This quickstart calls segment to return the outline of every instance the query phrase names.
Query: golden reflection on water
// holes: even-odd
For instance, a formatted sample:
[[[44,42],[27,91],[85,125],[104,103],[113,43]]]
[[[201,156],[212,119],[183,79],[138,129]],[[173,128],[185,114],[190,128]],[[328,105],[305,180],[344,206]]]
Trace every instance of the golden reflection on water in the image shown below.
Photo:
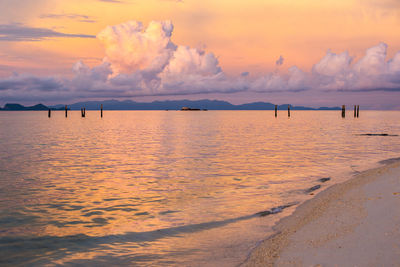
[[[354,172],[368,168],[380,160],[398,156],[400,149],[399,137],[365,137],[357,134],[382,132],[400,134],[399,112],[362,111],[360,119],[341,119],[338,111],[293,111],[290,119],[281,114],[275,119],[272,111],[215,111],[199,112],[159,111],[106,111],[101,120],[98,111],[87,111],[87,118],[79,118],[79,112],[72,111],[66,120],[62,112],[55,112],[50,120],[44,112],[1,112],[0,185],[0,237],[21,236],[63,237],[84,234],[89,245],[74,249],[67,245],[59,245],[63,253],[51,251],[26,258],[33,261],[45,258],[56,263],[94,261],[100,258],[123,264],[189,264],[196,265],[220,262],[228,265],[237,264],[257,241],[263,239],[273,223],[286,213],[260,218],[246,218],[255,213],[295,201],[302,201],[308,197],[303,190],[317,184],[317,178],[331,176],[330,184],[337,182]],[[0,242],[6,248],[10,243]]]

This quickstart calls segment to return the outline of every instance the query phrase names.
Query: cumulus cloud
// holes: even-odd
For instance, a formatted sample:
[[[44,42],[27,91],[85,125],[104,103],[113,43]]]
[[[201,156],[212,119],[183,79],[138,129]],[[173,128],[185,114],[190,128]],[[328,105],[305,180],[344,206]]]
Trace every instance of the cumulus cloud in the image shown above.
[[[349,56],[347,51],[340,54],[336,54],[328,50],[326,54],[318,63],[313,66],[313,72],[317,73],[321,75],[330,76],[334,76],[347,71],[351,64],[352,60],[353,59]]]
[[[272,73],[260,77],[250,84],[250,88],[258,92],[276,92],[291,91],[295,92],[307,90],[326,91],[340,91],[344,92],[349,91],[397,91],[400,86],[400,51],[391,59],[387,61],[387,44],[383,43],[379,44],[368,49],[362,58],[355,62],[348,52],[337,54],[329,50],[323,58],[314,65],[310,73],[306,73],[294,66],[289,69],[287,74],[282,74]]]
[[[387,44],[381,43],[368,49],[363,57],[356,61],[347,52],[337,53],[328,50],[323,58],[313,66],[311,72],[306,72],[295,66],[290,67],[287,71],[269,73],[255,77],[250,77],[247,71],[236,77],[231,77],[224,73],[215,55],[202,49],[172,43],[173,26],[170,21],[152,21],[146,26],[136,20],[107,27],[96,36],[104,44],[105,56],[101,65],[90,67],[80,60],[73,67],[74,76],[70,78],[56,77],[38,77],[26,75],[17,75],[4,79],[0,79],[0,96],[7,100],[25,96],[47,99],[52,98],[93,98],[180,95],[216,93],[255,92],[265,93],[300,92],[308,90],[317,92],[334,91],[348,92],[375,91],[398,92],[400,87],[400,51],[392,59],[387,59]],[[44,38],[39,31],[28,38]],[[281,55],[275,64],[282,65],[285,60]]]
[[[397,52],[394,57],[390,60],[389,60],[388,64],[387,71],[389,74],[388,80],[391,82],[400,84],[400,52]]]
[[[297,92],[306,90],[310,88],[310,80],[308,75],[297,67],[293,66],[288,69],[288,74],[284,75],[277,73],[273,73],[262,76],[251,82],[249,88],[254,91],[259,92]]]
[[[354,66],[354,70],[361,74],[370,75],[377,75],[381,74],[387,70],[385,70],[386,66],[386,62],[387,44],[383,43],[381,43],[376,46],[370,48],[366,50],[366,55],[357,62]]]
[[[161,71],[169,61],[176,47],[170,40],[173,29],[173,24],[169,21],[160,22],[152,21],[146,29],[141,22],[134,21],[130,21],[125,23],[113,26],[109,26],[98,34],[97,38],[102,41],[105,47],[106,61],[111,62],[114,73],[131,73],[138,70],[157,71]]]
[[[367,90],[378,90],[396,88],[400,86],[399,74],[400,66],[400,56],[398,52],[392,59],[387,60],[387,44],[381,43],[366,50],[365,55],[356,62],[352,63],[352,59],[347,52],[338,55],[328,51],[325,57],[313,67],[313,74],[312,78],[313,86],[325,89],[346,91],[347,90],[351,91],[354,90],[358,91]]]
[[[173,28],[171,21],[152,21],[146,28],[141,22],[130,21],[125,23],[107,27],[96,36],[103,42],[106,56],[103,61],[108,63],[113,73],[109,76],[108,83],[117,86],[129,89],[136,94],[153,95],[160,95],[217,92],[233,92],[247,89],[242,78],[234,82],[225,76],[215,55],[196,48],[174,44],[171,39]]]

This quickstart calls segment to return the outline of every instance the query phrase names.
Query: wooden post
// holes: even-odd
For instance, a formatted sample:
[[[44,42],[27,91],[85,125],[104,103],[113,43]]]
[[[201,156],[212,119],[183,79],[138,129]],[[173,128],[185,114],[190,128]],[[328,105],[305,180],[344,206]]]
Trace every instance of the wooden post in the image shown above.
[[[48,118],[52,117],[51,116],[51,109],[49,109],[48,112]]]
[[[103,116],[103,104],[101,104],[101,119]]]
[[[342,105],[342,115],[341,113],[343,119],[344,117],[345,119],[345,105]]]
[[[356,115],[358,119],[359,115],[359,105],[357,105],[357,115]]]
[[[83,107],[84,117],[86,117],[86,109],[84,108]]]
[[[356,113],[357,115],[356,111],[356,107],[358,106],[354,105],[354,118],[356,118]]]
[[[290,105],[288,105],[288,117],[290,117]]]
[[[275,105],[275,117],[277,117],[277,105]]]
[[[66,104],[65,109],[65,116],[67,119],[68,113],[68,109]]]

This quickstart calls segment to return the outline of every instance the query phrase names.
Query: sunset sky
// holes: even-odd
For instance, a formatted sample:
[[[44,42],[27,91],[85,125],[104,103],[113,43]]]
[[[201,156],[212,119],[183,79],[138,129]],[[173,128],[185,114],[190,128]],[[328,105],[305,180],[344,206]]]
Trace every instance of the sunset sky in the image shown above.
[[[170,99],[216,99],[239,103],[258,101],[318,107],[359,104],[368,109],[400,109],[400,0],[328,0],[324,1],[308,0],[249,0],[245,1],[227,0],[177,0],[0,0],[0,105],[10,102],[56,104],[98,99],[131,99],[137,101],[148,101]]]

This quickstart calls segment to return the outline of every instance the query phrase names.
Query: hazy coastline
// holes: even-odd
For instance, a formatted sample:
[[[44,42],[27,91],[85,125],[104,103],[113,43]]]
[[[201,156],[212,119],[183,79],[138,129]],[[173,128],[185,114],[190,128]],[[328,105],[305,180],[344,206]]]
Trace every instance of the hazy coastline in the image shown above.
[[[33,106],[26,106],[16,103],[6,103],[4,107],[0,107],[0,110],[7,111],[31,111],[46,110],[50,109],[55,110],[64,110],[66,106],[70,110],[79,110],[82,108],[89,110],[99,110],[102,105],[104,110],[179,110],[184,107],[213,110],[275,110],[275,104],[268,102],[253,102],[241,104],[233,104],[227,101],[206,99],[198,100],[190,100],[184,99],[182,100],[171,100],[147,102],[138,102],[130,100],[119,101],[119,100],[87,101],[54,105],[44,105],[40,103]],[[320,107],[316,108],[304,106],[297,106],[286,103],[277,105],[277,110],[287,110],[289,105],[292,110],[340,110],[340,107]]]

